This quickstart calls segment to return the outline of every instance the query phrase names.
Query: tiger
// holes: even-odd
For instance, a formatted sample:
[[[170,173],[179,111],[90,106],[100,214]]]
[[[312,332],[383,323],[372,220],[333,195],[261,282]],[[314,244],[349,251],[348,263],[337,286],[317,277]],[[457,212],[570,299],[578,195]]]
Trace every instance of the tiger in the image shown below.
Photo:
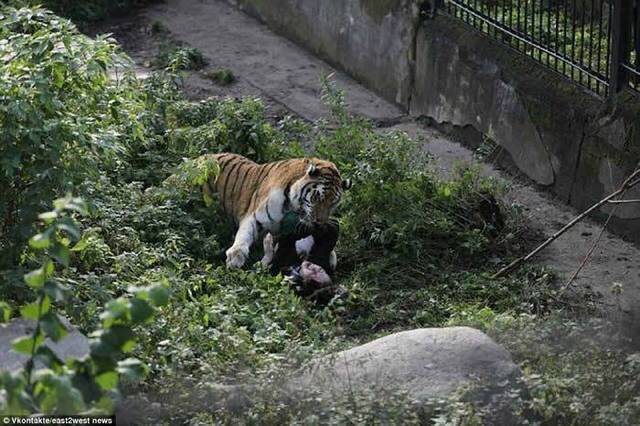
[[[220,170],[218,175],[207,180],[203,185],[202,189],[206,196],[212,198],[216,195],[223,209],[235,222],[237,229],[232,246],[226,250],[226,265],[230,268],[241,268],[248,259],[250,248],[259,238],[267,233],[278,235],[282,220],[288,212],[296,213],[302,226],[312,227],[327,222],[340,201],[344,190],[351,188],[351,180],[343,179],[334,163],[316,158],[297,158],[260,164],[240,155],[226,152],[205,155],[217,162]]]

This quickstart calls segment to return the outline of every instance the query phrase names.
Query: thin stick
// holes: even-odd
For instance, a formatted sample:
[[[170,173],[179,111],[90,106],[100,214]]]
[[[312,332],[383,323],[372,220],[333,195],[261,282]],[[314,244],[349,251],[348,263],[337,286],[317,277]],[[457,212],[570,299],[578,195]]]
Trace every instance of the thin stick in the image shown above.
[[[625,204],[636,203],[640,203],[640,199],[633,199],[629,200],[610,200],[609,203],[612,204]]]
[[[629,183],[629,179],[627,179],[619,189],[623,191],[620,195],[621,200],[609,200],[609,203],[614,205],[601,229],[581,263],[571,276],[562,289],[564,291],[571,285],[588,262],[600,241],[603,235],[605,230],[620,204],[634,203],[640,201],[640,200],[623,200],[626,190],[639,182],[638,180]]]
[[[496,279],[510,272],[516,267],[529,260],[545,248],[577,223],[594,211],[614,198],[623,193],[628,189],[640,182],[640,179],[634,181],[640,174],[640,168],[638,168],[624,181],[620,188],[595,204],[573,219],[562,228],[524,257],[520,257],[494,274],[490,279]]]
[[[593,242],[589,250],[580,264],[563,287],[562,290],[566,290],[573,282],[577,277],[582,270],[586,265],[588,261],[591,257],[595,249],[603,236],[604,232],[616,210],[618,206],[616,204],[611,210],[606,220],[597,236]],[[625,194],[621,194],[622,197]]]

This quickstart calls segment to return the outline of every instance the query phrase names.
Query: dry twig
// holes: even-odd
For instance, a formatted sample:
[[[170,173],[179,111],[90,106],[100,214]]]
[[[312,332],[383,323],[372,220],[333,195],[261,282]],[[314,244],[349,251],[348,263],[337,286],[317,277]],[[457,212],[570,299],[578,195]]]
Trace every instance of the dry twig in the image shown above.
[[[637,168],[622,184],[619,189],[612,193],[595,204],[573,219],[562,228],[525,256],[519,258],[503,268],[490,278],[494,279],[498,278],[510,272],[518,266],[528,261],[572,227],[601,206],[608,203],[612,203],[613,199],[625,193],[626,191],[640,182],[640,168]],[[614,200],[614,202],[622,200]]]

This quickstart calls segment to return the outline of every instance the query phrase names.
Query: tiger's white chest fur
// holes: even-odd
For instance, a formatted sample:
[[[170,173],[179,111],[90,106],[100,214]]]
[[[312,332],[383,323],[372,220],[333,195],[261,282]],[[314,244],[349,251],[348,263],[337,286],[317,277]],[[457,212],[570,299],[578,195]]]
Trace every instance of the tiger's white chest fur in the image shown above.
[[[258,207],[254,213],[255,218],[265,230],[277,234],[280,228],[280,225],[285,213],[285,207],[286,197],[283,189],[272,189],[269,194],[268,198]]]

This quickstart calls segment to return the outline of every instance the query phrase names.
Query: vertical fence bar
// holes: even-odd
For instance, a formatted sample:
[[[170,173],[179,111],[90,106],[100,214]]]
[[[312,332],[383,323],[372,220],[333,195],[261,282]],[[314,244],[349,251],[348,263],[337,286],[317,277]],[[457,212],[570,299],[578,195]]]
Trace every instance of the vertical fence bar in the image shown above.
[[[636,71],[640,71],[640,0],[635,0],[634,4],[633,15],[633,49],[636,55],[634,59],[633,67]],[[636,78],[634,82],[636,85],[640,83],[640,80],[636,74]],[[634,89],[638,89],[637,85]]]
[[[554,21],[555,31],[555,40],[554,51],[560,53],[560,34],[559,30],[560,26],[560,5],[556,4],[554,7],[554,12],[555,17]],[[559,71],[559,61],[554,57],[555,71]],[[549,1],[549,8],[553,7],[551,1]]]
[[[576,49],[576,30],[577,12],[576,1],[578,0],[572,0],[571,23],[571,55],[570,57],[572,62],[575,63]],[[571,72],[571,78],[575,81],[575,66],[572,66],[570,70]]]
[[[609,86],[607,90],[607,95],[610,95],[613,91],[612,89],[610,75],[611,77],[611,46],[612,36],[613,14],[613,6],[611,2],[607,1],[603,3],[607,5],[609,19],[608,20],[607,32],[606,55],[606,75],[609,81]]]
[[[613,0],[613,14],[611,23],[612,29],[612,41],[610,75],[610,96],[623,89],[628,82],[628,73],[622,65],[626,62],[629,56],[632,9],[630,0]]]
[[[521,35],[521,30],[520,17],[521,13],[520,12],[521,8],[521,4],[520,0],[517,0],[516,7],[516,17],[517,25],[516,23],[517,33]],[[517,40],[517,49],[521,51],[523,50],[520,47],[520,42],[521,41]]]
[[[584,74],[581,67],[584,67],[585,39],[585,16],[586,0],[581,0],[581,15],[579,23],[580,27],[580,62],[581,68],[579,72],[579,80],[580,84],[583,84],[583,80]]]
[[[567,38],[568,24],[569,4],[568,6],[569,0],[562,1],[564,6],[563,11],[563,36],[562,41],[563,51],[562,53],[565,59],[569,57],[568,55]],[[566,61],[562,61],[562,73],[567,76],[566,65]]]
[[[535,5],[537,0],[531,0],[531,21],[529,35],[530,33],[530,38],[532,41],[536,41],[536,12]],[[539,52],[539,49],[533,48],[532,48],[531,52],[531,56],[535,59],[537,49]]]
[[[496,1],[494,5],[494,13],[492,18],[495,22],[499,22],[498,17],[500,14],[499,10],[501,5],[501,1]],[[494,38],[497,38],[498,30],[498,28],[494,26],[493,29]],[[504,7],[502,7],[502,11],[503,21],[504,19]]]
[[[594,0],[590,0],[590,5],[588,26],[590,35],[588,44],[589,48],[587,58],[588,69],[593,69],[593,52],[594,42],[593,38],[595,33],[594,18],[594,14],[595,4]],[[588,83],[588,87],[594,89],[598,93],[598,87],[592,87],[593,79],[589,76],[587,76]]]
[[[603,0],[597,0],[599,5],[599,13],[598,36],[598,41],[596,58],[597,64],[596,71],[602,75],[606,75],[606,70],[603,70],[601,61],[602,57],[602,49],[603,27],[603,23],[605,15],[603,4]]]
[[[549,0],[540,0],[539,24],[540,40],[541,44],[548,44],[549,40],[550,40],[549,36],[549,32],[544,30],[545,24],[544,20],[545,16],[545,1]],[[544,63],[542,60],[542,50],[540,53],[539,60]],[[550,15],[547,13],[547,24],[549,18],[550,20]],[[546,61],[548,66],[548,55],[546,55]]]

